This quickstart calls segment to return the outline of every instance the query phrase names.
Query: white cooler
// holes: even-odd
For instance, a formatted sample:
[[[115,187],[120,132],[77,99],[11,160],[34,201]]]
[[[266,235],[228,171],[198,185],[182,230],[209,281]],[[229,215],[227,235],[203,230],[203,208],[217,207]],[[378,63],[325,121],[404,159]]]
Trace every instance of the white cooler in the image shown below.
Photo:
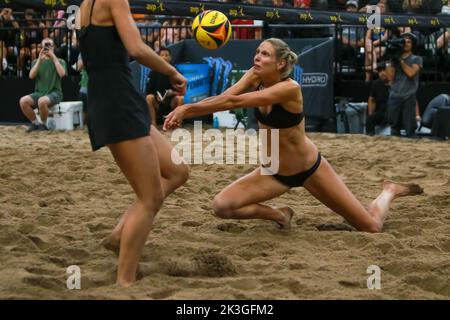
[[[53,118],[55,122],[55,130],[73,130],[75,125],[79,125],[83,129],[83,105],[82,101],[68,101],[66,102],[62,102],[56,105],[51,108],[51,112],[53,113]]]
[[[47,127],[51,130],[74,130],[75,125],[79,125],[80,128],[83,128],[83,105],[82,101],[66,101],[55,105],[49,109],[49,116],[47,122]],[[40,109],[36,108],[34,110],[40,122],[41,120],[38,113]]]

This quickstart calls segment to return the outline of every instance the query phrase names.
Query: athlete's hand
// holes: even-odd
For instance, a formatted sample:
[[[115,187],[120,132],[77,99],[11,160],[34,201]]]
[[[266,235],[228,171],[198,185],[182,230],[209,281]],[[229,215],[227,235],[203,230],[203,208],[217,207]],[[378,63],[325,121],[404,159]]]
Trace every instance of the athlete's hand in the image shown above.
[[[177,93],[179,95],[183,95],[185,94],[187,81],[178,71],[171,76],[170,77],[170,81],[174,89]]]
[[[178,107],[167,115],[164,122],[163,129],[164,131],[170,129],[168,130],[174,129],[181,126],[183,120],[184,120],[186,108],[185,105]]]

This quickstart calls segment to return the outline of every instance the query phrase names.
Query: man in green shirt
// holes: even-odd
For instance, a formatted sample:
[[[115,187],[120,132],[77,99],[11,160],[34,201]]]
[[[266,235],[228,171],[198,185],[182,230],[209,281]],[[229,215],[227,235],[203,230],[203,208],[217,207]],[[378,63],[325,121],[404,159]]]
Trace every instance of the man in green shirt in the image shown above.
[[[56,57],[54,53],[54,42],[51,38],[46,38],[42,40],[42,48],[38,58],[32,62],[32,67],[29,74],[30,79],[35,79],[35,90],[32,94],[24,96],[20,100],[20,106],[25,116],[31,121],[31,125],[27,130],[27,132],[38,130],[48,130],[46,123],[50,107],[62,101],[63,96],[61,86],[61,78],[66,75],[66,66],[65,61]],[[40,116],[42,123],[39,123],[33,110],[38,106]]]

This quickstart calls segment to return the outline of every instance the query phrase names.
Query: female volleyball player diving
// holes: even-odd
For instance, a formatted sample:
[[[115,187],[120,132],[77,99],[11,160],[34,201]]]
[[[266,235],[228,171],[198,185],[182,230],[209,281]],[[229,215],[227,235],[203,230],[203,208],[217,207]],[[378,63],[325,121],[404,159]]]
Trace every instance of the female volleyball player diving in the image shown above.
[[[262,129],[279,130],[279,141],[271,141],[268,146],[269,153],[271,144],[279,143],[279,155],[278,172],[272,172],[263,165],[229,185],[214,198],[212,206],[216,216],[227,219],[263,219],[276,221],[281,227],[288,228],[294,211],[288,207],[280,208],[273,208],[260,203],[280,196],[291,188],[302,186],[329,208],[343,217],[358,230],[368,232],[380,232],[391,204],[397,197],[420,194],[422,190],[417,184],[400,184],[389,181],[384,182],[382,191],[376,199],[371,202],[367,209],[355,197],[325,158],[321,155],[313,142],[306,136],[302,94],[300,85],[289,77],[298,57],[292,52],[286,43],[279,39],[271,38],[262,42],[256,50],[253,67],[234,85],[222,94],[199,102],[178,107],[167,116],[164,126],[167,130],[180,126],[183,119],[236,108],[248,108],[255,107],[255,115]]]

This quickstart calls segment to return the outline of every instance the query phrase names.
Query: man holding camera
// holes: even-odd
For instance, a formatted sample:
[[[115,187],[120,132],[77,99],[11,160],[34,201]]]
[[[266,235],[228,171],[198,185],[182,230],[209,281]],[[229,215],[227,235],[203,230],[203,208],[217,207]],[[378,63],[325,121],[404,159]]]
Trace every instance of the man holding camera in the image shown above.
[[[409,32],[401,34],[402,42],[402,47],[398,58],[392,59],[391,63],[387,64],[388,77],[393,80],[388,101],[388,121],[391,126],[391,131],[392,135],[400,136],[400,130],[404,128],[408,137],[414,136],[417,127],[416,120],[416,93],[418,89],[419,81],[419,72],[423,65],[423,61],[421,57],[412,54],[413,48],[417,41],[416,36]]]
[[[24,114],[32,123],[26,132],[48,130],[46,124],[49,111],[49,108],[58,103],[62,100],[61,78],[66,75],[66,64],[64,60],[58,59],[54,53],[54,44],[53,40],[49,38],[45,38],[42,42],[43,49],[40,52],[39,57],[32,62],[32,67],[29,74],[30,79],[36,79],[35,84],[35,92],[20,99],[20,106]],[[42,123],[39,123],[33,110],[38,106],[40,116]]]

